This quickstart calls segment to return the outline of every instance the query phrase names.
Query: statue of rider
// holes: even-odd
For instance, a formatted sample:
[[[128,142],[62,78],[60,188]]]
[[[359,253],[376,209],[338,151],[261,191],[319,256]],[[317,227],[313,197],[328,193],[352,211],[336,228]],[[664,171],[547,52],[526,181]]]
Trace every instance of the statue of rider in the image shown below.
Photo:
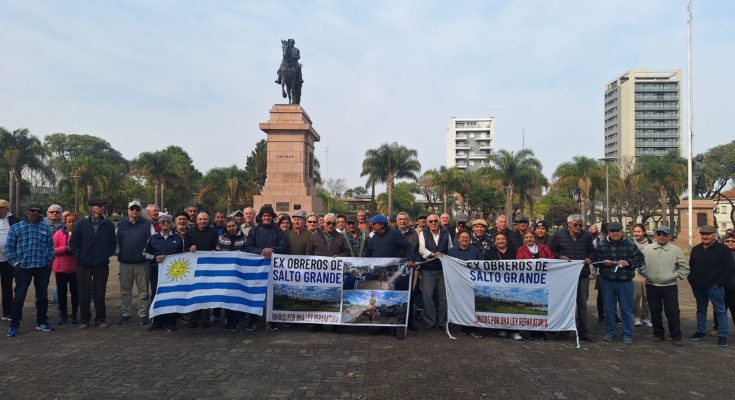
[[[281,77],[283,72],[285,74],[286,69],[290,67],[294,67],[299,76],[301,76],[300,69],[301,71],[301,64],[299,63],[300,55],[300,50],[295,47],[295,39],[288,39],[288,45],[285,51],[285,55],[279,68],[277,71],[278,79],[274,82],[282,85]]]

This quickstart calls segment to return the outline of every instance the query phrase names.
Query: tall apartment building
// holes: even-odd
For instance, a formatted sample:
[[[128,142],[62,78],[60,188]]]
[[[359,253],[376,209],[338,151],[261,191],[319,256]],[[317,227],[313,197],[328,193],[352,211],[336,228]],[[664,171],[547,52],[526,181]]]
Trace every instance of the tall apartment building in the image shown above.
[[[673,149],[681,152],[680,137],[681,72],[677,70],[631,70],[606,85],[604,99],[604,156],[614,158],[621,162],[633,161],[638,157],[646,155],[661,155]]]
[[[463,170],[472,170],[488,164],[487,158],[491,154],[494,142],[495,122],[493,117],[483,118],[461,118],[451,117],[447,131],[447,168],[456,167]]]

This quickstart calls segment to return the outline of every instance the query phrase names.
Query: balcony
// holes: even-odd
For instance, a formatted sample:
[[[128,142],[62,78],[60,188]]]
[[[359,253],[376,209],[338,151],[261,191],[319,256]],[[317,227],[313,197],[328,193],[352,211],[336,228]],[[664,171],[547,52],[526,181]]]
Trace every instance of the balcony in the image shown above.
[[[673,101],[678,100],[678,95],[673,93],[665,94],[659,94],[650,93],[646,94],[635,94],[635,101]]]
[[[455,149],[460,150],[467,150],[471,149],[471,147],[468,143],[464,142],[465,143],[456,143],[455,148]]]
[[[635,119],[651,120],[672,119],[679,119],[678,113],[640,113],[636,112],[635,115]]]

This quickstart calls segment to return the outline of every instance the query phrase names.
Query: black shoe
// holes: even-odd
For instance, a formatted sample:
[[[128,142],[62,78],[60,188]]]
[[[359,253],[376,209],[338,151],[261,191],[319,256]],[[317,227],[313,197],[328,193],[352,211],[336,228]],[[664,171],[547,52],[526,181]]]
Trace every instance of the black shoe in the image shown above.
[[[724,336],[720,336],[722,337],[718,337],[718,340],[717,345],[720,346],[728,346],[728,337]]]
[[[579,339],[590,343],[595,343],[596,341],[596,339],[590,335],[588,334],[584,334],[586,335],[580,335]]]
[[[145,325],[149,324],[149,320],[148,317],[141,317],[139,321],[139,325]]]
[[[210,328],[210,323],[208,321],[204,321],[203,323],[202,321],[201,327],[205,329]]]
[[[149,332],[160,329],[164,328],[163,327],[162,325],[156,322],[155,322],[149,326],[147,330]]]
[[[168,325],[164,328],[169,332],[172,332],[177,331],[177,327],[174,323],[173,325]]]
[[[222,329],[222,331],[229,332],[233,332],[237,331],[237,327],[233,325],[227,324]]]
[[[118,325],[124,325],[128,323],[129,323],[131,318],[128,316],[122,316],[118,323]]]
[[[695,341],[703,339],[707,337],[708,336],[704,333],[700,332],[695,332],[695,333],[690,336],[689,335],[689,340]]]
[[[395,335],[397,340],[404,340],[405,338],[405,334],[403,328],[397,328],[395,331]]]

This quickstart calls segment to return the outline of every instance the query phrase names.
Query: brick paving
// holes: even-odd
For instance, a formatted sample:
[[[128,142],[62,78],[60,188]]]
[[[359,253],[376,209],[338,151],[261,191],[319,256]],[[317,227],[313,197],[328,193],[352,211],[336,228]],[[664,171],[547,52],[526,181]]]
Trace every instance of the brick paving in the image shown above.
[[[0,339],[0,399],[212,399],[233,398],[300,399],[304,398],[349,399],[445,399],[503,398],[508,399],[725,399],[735,388],[735,343],[726,348],[717,347],[713,338],[698,342],[686,342],[679,349],[668,342],[651,343],[649,328],[635,328],[633,346],[624,346],[622,342],[586,344],[576,350],[574,340],[536,342],[487,337],[480,339],[463,336],[451,341],[439,330],[411,332],[404,342],[387,335],[373,335],[368,330],[351,328],[340,334],[329,332],[310,333],[300,326],[285,327],[269,334],[262,328],[255,332],[223,332],[221,322],[208,329],[180,327],[178,332],[149,332],[134,319],[128,325],[115,326],[120,314],[116,273],[111,273],[107,294],[110,328],[78,331],[75,325],[56,326],[56,305],[49,305],[49,315],[57,330],[51,333],[35,332],[34,327],[33,289],[29,292],[19,337],[6,338],[7,321],[1,327],[3,335]],[[693,333],[694,321],[693,299],[687,283],[680,285],[683,334]],[[595,290],[591,290],[589,310],[594,314]],[[594,335],[601,337],[603,327],[594,324]]]

